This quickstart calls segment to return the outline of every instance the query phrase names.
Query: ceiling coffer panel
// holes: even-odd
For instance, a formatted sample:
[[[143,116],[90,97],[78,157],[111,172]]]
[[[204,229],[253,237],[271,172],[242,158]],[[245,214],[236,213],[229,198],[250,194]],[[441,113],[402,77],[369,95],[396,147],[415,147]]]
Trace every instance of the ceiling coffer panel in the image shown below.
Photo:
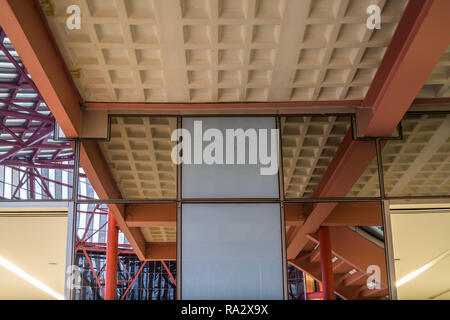
[[[375,74],[407,3],[406,0],[176,0],[40,0],[41,4],[57,43],[76,84],[85,101],[104,102],[213,102],[351,100],[363,98]],[[370,4],[378,4],[382,11],[381,29],[370,29],[365,25],[369,15],[365,12]],[[81,13],[80,29],[68,30],[66,23],[68,16],[66,12],[69,5],[78,5]]]
[[[449,46],[432,72],[424,85],[418,95],[418,98],[450,98],[450,46]]]
[[[311,197],[314,191],[321,179],[350,126],[350,116],[316,116],[308,117],[304,117],[285,117],[281,118],[282,155],[285,193],[286,198],[296,198]]]
[[[120,190],[123,198],[158,199],[176,199],[176,167],[171,158],[171,151],[175,144],[170,138],[172,133],[176,128],[177,119],[173,117],[111,117],[111,125],[110,140],[106,142],[98,142]]]
[[[176,242],[176,227],[141,227],[140,229],[147,243],[148,242]]]

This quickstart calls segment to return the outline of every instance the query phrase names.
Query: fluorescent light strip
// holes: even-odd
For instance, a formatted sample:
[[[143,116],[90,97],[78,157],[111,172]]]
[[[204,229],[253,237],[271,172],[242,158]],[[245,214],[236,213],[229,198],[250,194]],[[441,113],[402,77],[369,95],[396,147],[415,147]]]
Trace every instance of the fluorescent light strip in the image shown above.
[[[417,269],[410,273],[405,276],[398,281],[396,283],[396,287],[399,287],[409,281],[415,278],[442,260],[447,256],[450,254],[450,249],[449,249],[438,256],[426,264]]]
[[[0,265],[4,267],[13,273],[17,275],[36,287],[47,293],[55,298],[59,300],[64,300],[64,296],[61,295],[40,281],[33,277],[29,275],[24,271],[20,268],[12,263],[8,260],[1,256],[0,257]]]

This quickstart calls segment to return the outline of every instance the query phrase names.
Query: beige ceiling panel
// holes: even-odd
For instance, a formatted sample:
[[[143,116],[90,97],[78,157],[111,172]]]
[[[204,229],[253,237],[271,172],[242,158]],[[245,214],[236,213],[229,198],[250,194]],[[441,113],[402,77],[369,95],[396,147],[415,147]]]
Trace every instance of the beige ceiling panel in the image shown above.
[[[118,102],[228,102],[259,101],[301,101],[359,99],[364,97],[404,10],[408,0],[180,0],[41,0],[51,29],[77,86],[85,101]],[[367,7],[376,3],[382,9],[381,30],[371,30],[366,27]],[[68,5],[79,5],[81,12],[81,29],[69,30],[66,25]]]
[[[403,195],[450,195],[450,115],[440,114],[434,115],[415,115],[407,116],[402,122],[404,134],[404,141],[390,141],[383,150],[383,163],[385,170],[385,181],[386,191],[388,195],[396,196]]]
[[[354,185],[350,191],[347,195],[351,197],[380,197],[379,179],[378,170],[378,165],[375,156],[374,158],[367,168]],[[374,150],[376,147],[374,141]]]
[[[419,93],[418,98],[450,98],[450,46],[449,46],[436,66],[433,70],[426,82]]]
[[[146,242],[176,242],[176,227],[141,227],[140,229],[144,237]]]
[[[171,153],[174,143],[170,139],[172,131],[176,129],[177,118],[172,117],[113,117],[111,121],[110,138],[109,142],[99,142],[102,151],[120,190],[124,198],[176,199],[176,167],[171,159]]]
[[[286,198],[294,198],[311,197],[333,157],[342,140],[350,126],[350,117],[346,116],[332,116],[328,117],[316,116],[311,117],[285,117],[281,118],[282,151],[285,194]]]

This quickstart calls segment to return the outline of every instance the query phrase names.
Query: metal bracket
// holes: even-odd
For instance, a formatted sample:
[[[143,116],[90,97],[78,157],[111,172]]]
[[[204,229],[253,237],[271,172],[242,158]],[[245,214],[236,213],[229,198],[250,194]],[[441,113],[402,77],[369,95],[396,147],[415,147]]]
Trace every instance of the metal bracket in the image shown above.
[[[98,128],[91,129],[95,126],[95,122],[83,127],[82,128],[81,136],[74,138],[70,137],[65,137],[65,136],[61,128],[57,122],[54,118],[55,123],[54,128],[54,136],[53,140],[60,141],[87,141],[91,140],[98,141],[103,141],[107,142],[110,141],[111,129],[111,115],[108,114],[103,116],[107,117],[106,118],[106,125],[98,131]],[[89,117],[83,110],[84,117],[82,120],[82,124],[87,122],[84,118],[88,119],[94,117]],[[105,122],[105,119],[101,120]]]
[[[353,113],[351,116],[352,140],[359,141],[365,141],[386,140],[403,140],[403,133],[402,129],[401,120],[399,123],[396,128],[397,134],[396,136],[382,137],[361,137],[358,135],[357,122],[356,116]]]

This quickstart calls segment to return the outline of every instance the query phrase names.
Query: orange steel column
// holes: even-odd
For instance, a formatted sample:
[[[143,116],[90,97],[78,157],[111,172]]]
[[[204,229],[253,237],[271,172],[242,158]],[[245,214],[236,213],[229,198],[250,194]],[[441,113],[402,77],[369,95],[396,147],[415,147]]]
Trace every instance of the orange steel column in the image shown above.
[[[324,300],[334,300],[334,282],[332,262],[331,244],[329,227],[320,227],[319,232],[319,237],[320,245],[319,245],[321,264],[321,269],[323,292],[323,296]]]
[[[110,211],[108,217],[107,243],[106,264],[106,281],[105,300],[117,300],[117,273],[118,251],[118,229],[116,223],[116,221]]]

